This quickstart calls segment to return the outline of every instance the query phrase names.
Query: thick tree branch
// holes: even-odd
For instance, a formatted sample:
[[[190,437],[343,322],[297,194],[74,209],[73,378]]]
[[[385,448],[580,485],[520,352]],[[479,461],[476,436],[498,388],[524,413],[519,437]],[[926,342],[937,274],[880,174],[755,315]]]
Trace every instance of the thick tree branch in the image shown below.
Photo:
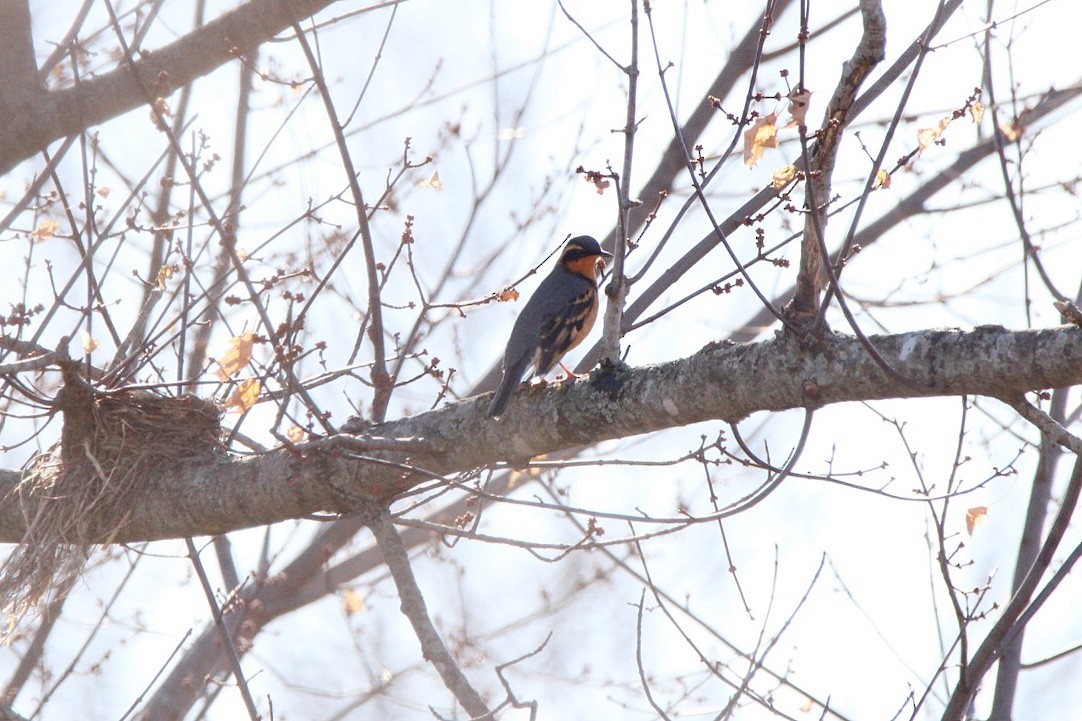
[[[30,98],[39,97],[44,91],[37,79],[37,70],[32,39],[29,4],[28,0],[0,0],[0,17],[4,18],[0,26],[0,60],[3,64],[4,72],[0,74],[0,98],[4,98],[6,106],[9,102],[8,98]]]
[[[829,103],[823,124],[816,136],[815,156],[811,159],[807,191],[807,208],[799,269],[794,297],[787,310],[798,319],[813,315],[819,310],[819,295],[828,279],[828,269],[824,266],[825,252],[825,230],[834,169],[844,131],[853,116],[852,107],[857,98],[857,93],[864,81],[885,57],[886,35],[886,23],[881,4],[878,0],[861,0],[860,6],[863,22],[862,38],[850,60],[843,64],[842,76]],[[802,146],[807,153],[806,138],[802,138]]]
[[[736,421],[756,412],[821,406],[840,402],[966,394],[1014,398],[1029,390],[1082,385],[1082,330],[1072,326],[1013,332],[994,325],[966,332],[942,329],[870,338],[891,366],[923,386],[914,389],[893,383],[853,337],[833,335],[811,347],[781,337],[750,344],[716,343],[685,359],[645,367],[601,373],[570,383],[519,389],[499,423],[483,417],[487,397],[474,398],[368,429],[383,437],[427,439],[430,450],[354,452],[345,444],[338,450],[318,443],[245,458],[227,458],[181,466],[172,474],[143,479],[143,491],[132,505],[130,522],[115,535],[118,542],[216,534],[323,512],[350,513],[366,500],[385,499],[434,478],[500,462],[521,463],[539,454],[710,420]],[[19,503],[0,505],[0,542],[20,542],[25,525]],[[0,472],[0,498],[18,483],[19,470]]]
[[[54,140],[79,133],[145,103],[146,99],[127,65],[83,81],[72,87],[45,93],[33,88],[5,97],[5,111],[0,117],[0,174],[6,173],[17,164],[45,148]],[[292,21],[307,17],[330,5],[334,0],[252,0],[170,44],[143,55],[135,65],[139,77],[157,79],[155,91],[164,96],[248,52],[289,27]],[[5,35],[29,36],[29,26],[16,27],[14,22]]]

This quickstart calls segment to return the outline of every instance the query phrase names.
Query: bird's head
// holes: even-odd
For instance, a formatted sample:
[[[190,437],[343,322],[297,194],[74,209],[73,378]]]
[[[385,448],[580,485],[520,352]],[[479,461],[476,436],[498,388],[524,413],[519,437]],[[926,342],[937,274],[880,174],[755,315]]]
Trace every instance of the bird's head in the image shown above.
[[[592,281],[595,281],[598,262],[604,267],[605,260],[612,258],[612,254],[603,250],[597,240],[589,236],[578,236],[568,241],[564,248],[560,257],[559,263],[568,270],[588,278]]]

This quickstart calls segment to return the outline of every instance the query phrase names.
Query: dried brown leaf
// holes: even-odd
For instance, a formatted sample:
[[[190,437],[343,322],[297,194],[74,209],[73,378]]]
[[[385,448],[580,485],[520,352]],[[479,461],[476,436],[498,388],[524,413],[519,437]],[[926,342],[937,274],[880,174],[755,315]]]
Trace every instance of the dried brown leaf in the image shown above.
[[[239,372],[251,361],[255,338],[253,332],[248,332],[230,339],[228,348],[218,362],[220,367],[218,371],[218,376],[223,381],[235,376]]]
[[[797,176],[797,169],[795,165],[791,164],[775,171],[772,176],[772,187],[779,189],[783,188],[791,182]]]
[[[765,148],[777,148],[777,130],[776,123],[777,117],[774,112],[757,119],[751,128],[744,132],[744,163],[749,169],[754,168],[763,155]]]
[[[806,124],[806,116],[809,108],[812,92],[808,90],[799,90],[794,89],[789,95],[789,104],[787,110],[791,117],[785,127],[787,128],[794,127]]]
[[[418,183],[418,187],[430,187],[436,190],[441,190],[443,187],[438,171],[434,171],[432,176],[423,180]]]
[[[233,412],[245,412],[255,405],[258,399],[261,389],[261,385],[259,381],[255,379],[248,379],[241,382],[227,400],[224,405],[227,410]]]
[[[58,221],[51,219],[44,219],[35,230],[31,232],[31,238],[35,241],[42,241],[53,237],[58,229]]]
[[[81,343],[84,353],[91,353],[97,348],[99,344],[97,340],[93,338],[87,330],[83,329],[80,332]]]
[[[984,521],[988,513],[988,508],[985,506],[976,506],[966,510],[966,523],[967,533],[972,536],[975,528]]]

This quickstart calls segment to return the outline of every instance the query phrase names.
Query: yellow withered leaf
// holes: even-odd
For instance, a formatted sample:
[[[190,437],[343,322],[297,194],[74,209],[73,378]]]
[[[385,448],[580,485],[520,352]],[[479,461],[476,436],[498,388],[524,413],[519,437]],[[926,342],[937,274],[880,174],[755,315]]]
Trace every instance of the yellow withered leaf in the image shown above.
[[[917,135],[920,151],[922,151],[939,140],[945,130],[954,119],[950,114],[942,118],[934,128],[923,128],[919,129]]]
[[[753,125],[744,134],[744,163],[749,169],[754,167],[762,157],[765,149],[778,147],[776,122],[777,117],[774,112],[757,119]]]
[[[776,189],[780,189],[786,186],[796,177],[797,169],[795,165],[791,164],[779,169],[774,172],[772,178],[772,186]]]
[[[343,604],[343,608],[346,614],[351,616],[364,610],[365,606],[363,596],[353,589],[347,589],[344,591]]]
[[[1021,138],[1024,131],[1023,127],[1019,125],[1014,121],[1009,122],[1001,121],[998,126],[1000,131],[1009,142],[1015,142]]]
[[[179,265],[175,264],[168,264],[161,267],[158,272],[156,281],[157,289],[163,291],[166,289],[166,281],[171,278],[179,272]]]
[[[85,353],[91,353],[99,346],[98,341],[93,338],[86,329],[80,330],[80,335],[83,349]]]
[[[985,506],[976,506],[967,510],[966,515],[966,523],[967,533],[972,536],[975,528],[984,521],[988,513],[988,508]]]
[[[435,171],[430,178],[422,180],[418,183],[419,187],[430,187],[437,190],[441,190],[443,187],[438,171]]]
[[[53,237],[58,229],[58,221],[51,219],[44,219],[35,230],[31,232],[31,238],[35,241],[42,241]]]
[[[255,338],[253,332],[248,332],[230,339],[229,346],[224,354],[218,361],[219,365],[218,376],[223,381],[233,377],[248,365],[251,359]]]
[[[261,389],[261,385],[259,381],[255,379],[248,379],[243,381],[239,384],[225,403],[225,407],[230,411],[237,412],[244,412],[254,406],[258,399]]]
[[[984,104],[979,101],[974,101],[969,108],[969,113],[972,120],[975,124],[979,124],[983,117],[985,110]]]

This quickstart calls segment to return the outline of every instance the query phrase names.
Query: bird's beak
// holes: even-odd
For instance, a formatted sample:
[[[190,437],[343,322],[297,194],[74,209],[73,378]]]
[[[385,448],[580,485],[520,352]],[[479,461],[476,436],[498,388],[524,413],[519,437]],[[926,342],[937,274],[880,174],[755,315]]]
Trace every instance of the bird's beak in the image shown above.
[[[606,251],[602,250],[599,257],[599,263],[602,269],[606,268],[608,261],[613,258],[613,254]]]

